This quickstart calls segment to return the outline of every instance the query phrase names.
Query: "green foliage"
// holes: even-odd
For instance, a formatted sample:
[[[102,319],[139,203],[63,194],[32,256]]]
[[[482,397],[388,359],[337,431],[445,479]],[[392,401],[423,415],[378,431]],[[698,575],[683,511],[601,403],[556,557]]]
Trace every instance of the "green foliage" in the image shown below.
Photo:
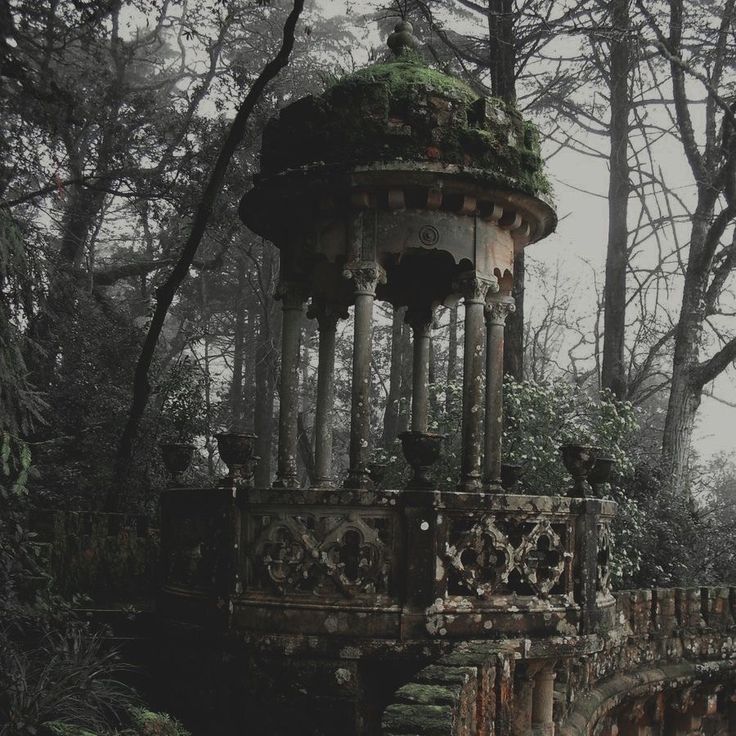
[[[641,588],[681,586],[706,583],[698,559],[697,547],[703,543],[702,532],[693,503],[687,495],[672,489],[662,479],[660,469],[645,461],[640,461],[630,474],[620,480],[612,487],[612,496],[619,506],[613,529],[616,543],[612,564],[613,583],[619,588]]]
[[[41,423],[45,404],[29,382],[24,350],[30,345],[18,325],[18,313],[28,301],[28,265],[20,227],[6,208],[0,206],[0,429],[15,435],[30,432],[34,426]],[[8,445],[3,439],[3,465],[7,460],[6,449]]]
[[[120,723],[120,717],[135,699],[134,693],[118,679],[123,669],[116,654],[107,648],[100,634],[92,634],[85,628],[70,621],[61,629],[53,628],[46,632],[31,646],[25,646],[24,638],[33,633],[26,628],[19,630],[10,627],[0,635],[0,678],[2,682],[0,701],[0,720],[5,723],[0,730],[1,736],[11,736],[37,733],[42,724],[55,721],[77,726],[95,733],[103,732]]]
[[[139,349],[139,334],[122,315],[112,312],[90,294],[78,292],[64,314],[54,324],[52,336],[60,356],[48,387],[48,424],[52,428],[34,453],[34,462],[39,469],[40,477],[35,489],[47,505],[83,508],[93,508],[102,503],[105,490],[113,481],[111,469],[120,431],[120,418],[126,415],[130,402],[130,388],[135,362]],[[143,488],[147,485],[141,471],[135,479]],[[141,470],[146,467],[139,456],[138,466]]]
[[[618,473],[625,475],[632,471],[637,423],[636,412],[630,403],[616,401],[611,394],[605,392],[596,397],[572,385],[559,381],[552,384],[543,384],[530,381],[516,382],[508,378],[504,385],[505,425],[503,442],[505,462],[522,465],[523,471],[523,484],[529,493],[548,495],[564,494],[571,481],[562,463],[559,448],[565,444],[591,445],[600,448],[616,460]]]
[[[135,708],[130,710],[130,715],[134,733],[138,736],[189,736],[189,732],[185,730],[179,722],[167,715],[140,708]]]
[[[197,435],[202,434],[205,430],[204,414],[205,410],[204,392],[205,388],[205,379],[196,363],[188,355],[184,355],[164,375],[159,390],[162,396],[160,436],[171,441],[182,442],[189,442]]]

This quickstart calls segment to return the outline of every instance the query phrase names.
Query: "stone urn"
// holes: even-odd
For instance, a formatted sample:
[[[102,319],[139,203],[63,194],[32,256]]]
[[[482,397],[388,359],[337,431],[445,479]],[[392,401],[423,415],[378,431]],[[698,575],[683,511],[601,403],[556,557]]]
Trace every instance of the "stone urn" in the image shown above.
[[[222,485],[239,485],[245,487],[252,487],[254,470],[259,458],[254,456],[255,441],[257,436],[251,433],[226,432],[215,435],[217,442],[220,457],[228,467],[229,473],[222,481]]]
[[[568,494],[572,497],[584,498],[591,489],[587,479],[595,464],[597,458],[601,453],[600,449],[592,446],[572,444],[561,445],[560,450],[565,467],[573,479],[573,486]]]
[[[368,466],[368,472],[371,480],[375,487],[380,487],[385,477],[388,466],[386,463],[376,462],[371,462]]]
[[[444,434],[417,432],[419,431],[407,431],[398,435],[402,445],[403,452],[406,459],[413,471],[413,476],[407,485],[408,489],[428,489],[434,486],[429,474],[430,467],[440,458],[442,442],[448,437]]]
[[[616,465],[615,459],[611,455],[602,454],[597,456],[592,469],[588,472],[587,479],[597,493],[604,493],[609,482],[614,472]]]
[[[501,485],[504,490],[516,490],[520,479],[523,473],[523,466],[518,464],[506,463],[501,463]]]
[[[180,475],[186,471],[191,464],[194,451],[196,448],[195,444],[180,442],[161,442],[159,446],[163,462],[167,472],[171,475],[173,480],[179,480]]]

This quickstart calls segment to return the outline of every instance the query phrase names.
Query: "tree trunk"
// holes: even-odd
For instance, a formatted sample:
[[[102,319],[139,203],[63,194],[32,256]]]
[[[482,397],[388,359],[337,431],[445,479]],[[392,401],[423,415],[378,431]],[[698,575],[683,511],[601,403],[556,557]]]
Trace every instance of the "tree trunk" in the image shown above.
[[[254,428],[255,383],[255,372],[257,345],[257,322],[256,313],[251,305],[246,305],[246,318],[243,351],[242,416],[242,425],[246,428]]]
[[[624,354],[626,324],[625,319],[627,265],[628,259],[628,200],[630,189],[628,156],[630,97],[629,82],[630,54],[628,34],[630,24],[629,13],[629,0],[611,0],[610,7],[613,35],[610,45],[610,127],[609,192],[608,201],[609,221],[604,298],[604,326],[601,386],[611,390],[618,399],[625,398],[627,381]]]
[[[675,363],[665,424],[662,447],[664,478],[675,489],[684,490],[686,485],[692,438],[696,414],[701,401],[702,390],[692,383],[690,367]]]
[[[714,202],[711,194],[706,203],[699,202],[694,217],[680,313],[675,335],[672,381],[662,441],[662,464],[665,479],[676,489],[682,489],[686,476],[695,416],[701,400],[702,388],[695,379],[695,373],[700,357],[700,346],[705,316],[705,295],[710,267],[710,263],[703,263],[702,255]]]
[[[282,43],[278,52],[264,67],[254,82],[239,109],[230,127],[210,173],[201,198],[196,208],[190,231],[177,262],[168,277],[157,290],[156,304],[136,367],[133,382],[133,395],[127,421],[120,439],[115,466],[115,474],[120,485],[112,489],[106,501],[106,509],[115,511],[119,505],[122,489],[129,474],[133,451],[140,424],[145,412],[150,394],[149,371],[168,311],[179,287],[188,274],[200,243],[207,229],[214,207],[222,189],[231,160],[246,134],[251,114],[260,100],[267,86],[288,63],[293,47],[296,24],[303,9],[304,0],[294,0],[293,7],[284,25]]]
[[[254,431],[257,436],[255,453],[260,459],[255,474],[255,482],[258,488],[270,487],[272,479],[272,456],[274,425],[274,401],[275,403],[277,352],[274,346],[280,343],[280,320],[276,317],[274,299],[268,294],[264,294],[262,304],[256,348],[254,416]],[[264,288],[269,289],[274,280],[275,256],[271,249],[264,249],[263,263],[263,278]]]
[[[515,69],[516,57],[514,23],[516,16],[514,6],[514,0],[489,0],[488,5],[489,63],[492,94],[514,104],[516,100],[515,81]]]
[[[513,105],[516,104],[515,76],[516,72],[516,49],[515,26],[516,14],[513,0],[488,0],[489,65],[492,94]],[[516,309],[506,322],[504,333],[504,373],[512,375],[516,380],[523,380],[524,342],[524,303],[525,257],[522,250],[515,257],[512,295],[515,299]]]
[[[523,250],[516,255],[514,262],[514,276],[512,294],[515,301],[515,311],[508,317],[504,330],[504,352],[503,369],[505,375],[510,375],[516,380],[521,382],[524,378],[524,301],[525,279],[525,255]]]
[[[445,413],[447,420],[451,416],[454,408],[454,395],[449,388],[450,384],[454,384],[458,377],[457,372],[458,332],[458,308],[456,304],[449,311],[448,349],[447,368],[447,384],[445,396]]]
[[[393,313],[391,337],[391,352],[389,378],[389,387],[383,423],[382,442],[382,447],[389,448],[395,440],[398,433],[402,375],[402,333],[405,308],[395,308]]]
[[[245,355],[246,320],[247,316],[245,305],[246,267],[244,260],[240,258],[238,263],[237,282],[238,292],[235,305],[235,320],[233,354],[233,365],[230,392],[231,426],[234,431],[244,431],[243,392],[243,366]]]
[[[398,426],[398,430],[397,434],[408,430],[410,425],[410,419],[412,388],[413,358],[411,328],[408,324],[403,323],[400,340],[401,366],[401,378],[399,408]]]

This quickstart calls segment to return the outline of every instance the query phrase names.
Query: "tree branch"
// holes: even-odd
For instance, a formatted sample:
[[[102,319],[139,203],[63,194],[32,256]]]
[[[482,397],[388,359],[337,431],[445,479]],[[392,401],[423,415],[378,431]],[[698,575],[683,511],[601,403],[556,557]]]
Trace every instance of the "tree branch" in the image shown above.
[[[250,116],[267,86],[287,64],[294,45],[296,25],[304,6],[304,0],[294,0],[293,7],[284,25],[282,44],[277,54],[265,66],[255,81],[238,111],[216,160],[200,202],[197,207],[189,236],[179,258],[165,283],[157,290],[155,310],[136,367],[133,386],[133,395],[128,419],[120,441],[116,463],[116,474],[119,479],[125,479],[128,474],[134,444],[150,393],[148,374],[168,310],[180,285],[186,277],[209,222],[215,202],[222,189],[226,173],[233,155],[245,136]],[[106,502],[109,509],[118,506],[120,487],[112,491]]]

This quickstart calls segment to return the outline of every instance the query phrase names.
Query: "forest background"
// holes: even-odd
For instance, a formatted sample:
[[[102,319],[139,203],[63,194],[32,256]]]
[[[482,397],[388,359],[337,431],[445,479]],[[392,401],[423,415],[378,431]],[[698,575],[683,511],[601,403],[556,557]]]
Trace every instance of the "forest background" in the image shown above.
[[[0,0],[0,428],[2,432],[3,576],[7,600],[13,577],[30,562],[20,559],[29,508],[116,510],[148,515],[155,524],[159,489],[166,483],[158,443],[191,441],[199,447],[187,483],[210,484],[223,472],[213,435],[222,430],[253,430],[258,436],[257,484],[272,482],[279,360],[278,251],[241,225],[236,208],[258,170],[259,137],[269,117],[304,94],[320,94],[338,77],[387,54],[383,40],[401,15],[411,20],[428,62],[519,109],[538,125],[560,221],[556,234],[517,258],[517,311],[507,327],[507,459],[524,465],[523,485],[529,492],[560,493],[568,484],[556,447],[566,441],[598,443],[617,457],[618,473],[608,492],[619,502],[617,586],[704,584],[732,580],[736,554],[730,541],[736,520],[736,465],[729,429],[736,417],[734,394],[736,228],[736,14],[733,0],[433,0],[287,2],[283,0]],[[388,481],[400,484],[406,469],[395,437],[407,424],[411,378],[410,337],[401,313],[381,304],[375,327],[372,377],[374,458],[389,465]],[[457,308],[439,308],[434,326],[430,372],[433,428],[455,428],[459,414],[462,330]],[[305,318],[300,365],[300,472],[306,484],[312,472],[316,345],[316,323]],[[345,471],[348,434],[351,319],[338,327],[335,415],[336,477]],[[456,478],[457,447],[451,442],[437,478]]]

